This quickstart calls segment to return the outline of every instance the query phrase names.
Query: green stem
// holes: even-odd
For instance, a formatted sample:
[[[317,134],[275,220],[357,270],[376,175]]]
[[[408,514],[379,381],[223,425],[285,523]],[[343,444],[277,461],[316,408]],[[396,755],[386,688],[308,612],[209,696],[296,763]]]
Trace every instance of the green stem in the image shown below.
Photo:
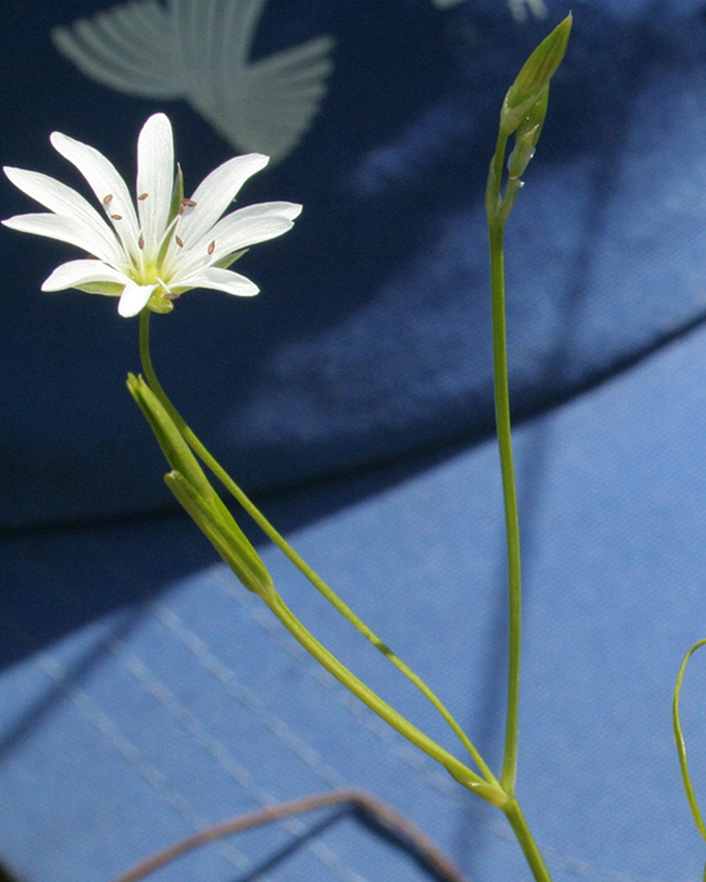
[[[509,641],[507,706],[505,744],[500,782],[509,794],[514,793],[517,763],[520,675],[521,625],[521,572],[519,524],[512,447],[506,329],[503,242],[504,234],[504,220],[489,222],[490,240],[492,304],[492,333],[493,339],[495,407],[504,501],[507,554],[509,604]]]
[[[252,502],[205,447],[183,419],[164,391],[156,376],[152,363],[149,344],[149,310],[144,309],[140,317],[140,352],[143,371],[150,387],[168,413],[181,435],[196,454],[221,482],[241,506],[270,539],[333,606],[418,688],[451,728],[468,752],[486,781],[494,787],[499,787],[499,783],[477,749],[442,702],[417,674],[392,651],[336,594],[329,586],[298,554]]]
[[[506,319],[504,266],[504,227],[520,186],[519,180],[510,178],[501,196],[503,166],[508,137],[500,131],[496,151],[489,170],[486,199],[490,244],[494,389],[496,424],[502,478],[507,555],[509,625],[508,630],[508,674],[505,742],[500,783],[511,798],[503,808],[537,882],[551,882],[551,877],[514,794],[517,766],[520,680],[521,624],[521,570],[519,522],[512,447]]]
[[[289,609],[277,593],[272,596],[263,598],[272,611],[295,638],[312,656],[350,691],[404,737],[446,768],[459,781],[492,804],[504,808],[508,797],[500,788],[485,781],[398,713],[371,690],[329,652],[305,627]]]
[[[687,757],[686,745],[681,725],[679,705],[683,680],[688,661],[695,652],[706,644],[706,640],[699,640],[687,653],[680,666],[674,690],[672,713],[674,737],[677,750],[684,789],[694,821],[702,837],[706,840],[706,827],[697,801],[690,774]],[[706,866],[703,873],[706,880]]]
[[[536,882],[553,882],[542,856],[530,831],[519,804],[513,797],[502,809],[506,816],[521,847],[526,860],[531,869]]]

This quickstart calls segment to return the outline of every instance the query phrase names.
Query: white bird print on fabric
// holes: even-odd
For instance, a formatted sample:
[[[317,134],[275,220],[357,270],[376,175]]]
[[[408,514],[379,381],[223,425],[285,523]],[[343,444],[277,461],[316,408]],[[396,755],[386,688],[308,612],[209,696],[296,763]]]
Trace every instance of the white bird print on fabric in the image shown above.
[[[155,99],[184,99],[239,151],[265,153],[274,161],[282,160],[294,149],[312,123],[326,92],[326,80],[333,68],[330,56],[335,41],[326,35],[252,62],[248,56],[266,0],[167,0],[165,7],[156,0],[134,0],[90,18],[77,20],[70,28],[54,28],[51,36],[57,48],[87,76],[120,92]]]

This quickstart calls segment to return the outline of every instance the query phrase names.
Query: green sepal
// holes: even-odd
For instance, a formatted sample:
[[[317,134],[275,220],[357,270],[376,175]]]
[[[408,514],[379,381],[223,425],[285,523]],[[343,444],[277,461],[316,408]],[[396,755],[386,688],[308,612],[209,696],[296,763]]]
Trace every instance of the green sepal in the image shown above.
[[[500,130],[507,137],[516,130],[540,98],[560,64],[564,56],[572,25],[572,15],[569,14],[539,45],[532,53],[523,66],[507,93],[502,106],[500,118]]]
[[[203,497],[180,472],[175,470],[165,475],[165,482],[182,506],[246,588],[266,600],[274,598],[276,593],[271,577],[260,557],[235,521],[232,515],[218,495],[214,492],[208,497]]]
[[[177,170],[174,181],[171,201],[169,215],[169,224],[175,219],[182,209],[182,201],[184,198],[184,178],[181,166],[177,162]]]
[[[247,252],[250,248],[245,248],[223,258],[215,263],[214,266],[227,269]]]
[[[120,297],[124,290],[125,286],[119,283],[111,282],[93,282],[75,286],[75,290],[81,291],[85,293],[96,294],[108,296]]]

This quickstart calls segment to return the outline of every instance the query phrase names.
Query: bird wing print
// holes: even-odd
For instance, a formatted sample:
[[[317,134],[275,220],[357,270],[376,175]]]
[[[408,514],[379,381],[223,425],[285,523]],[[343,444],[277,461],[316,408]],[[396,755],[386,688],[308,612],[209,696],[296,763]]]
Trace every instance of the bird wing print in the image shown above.
[[[275,161],[284,159],[294,149],[309,128],[326,92],[326,81],[333,67],[330,55],[335,41],[326,35],[255,61],[248,59],[253,39],[266,0],[168,0],[165,7],[155,0],[134,0],[91,18],[78,20],[71,27],[52,30],[53,44],[87,76],[118,91],[147,98],[184,99],[239,151],[265,153]]]

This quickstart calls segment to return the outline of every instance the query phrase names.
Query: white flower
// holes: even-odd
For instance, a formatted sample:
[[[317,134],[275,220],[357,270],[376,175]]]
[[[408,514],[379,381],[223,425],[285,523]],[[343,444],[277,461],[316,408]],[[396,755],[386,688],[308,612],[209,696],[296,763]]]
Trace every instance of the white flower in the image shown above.
[[[52,212],[18,215],[1,222],[10,228],[64,241],[89,253],[89,258],[72,260],[57,267],[41,286],[44,291],[72,289],[120,297],[118,312],[125,317],[134,316],[146,306],[157,312],[169,312],[177,296],[193,288],[213,289],[245,297],[259,293],[256,284],[227,268],[251,245],[279,236],[291,228],[302,206],[286,202],[261,203],[243,208],[221,217],[245,181],[268,163],[268,157],[256,153],[232,158],[209,174],[189,199],[183,198],[183,180],[179,170],[175,179],[172,128],[165,114],[155,114],[146,121],[138,140],[136,210],[126,184],[111,162],[94,148],[55,131],[50,139],[55,149],[81,172],[100,202],[106,219],[75,190],[44,174],[16,168],[3,168],[11,183]]]

